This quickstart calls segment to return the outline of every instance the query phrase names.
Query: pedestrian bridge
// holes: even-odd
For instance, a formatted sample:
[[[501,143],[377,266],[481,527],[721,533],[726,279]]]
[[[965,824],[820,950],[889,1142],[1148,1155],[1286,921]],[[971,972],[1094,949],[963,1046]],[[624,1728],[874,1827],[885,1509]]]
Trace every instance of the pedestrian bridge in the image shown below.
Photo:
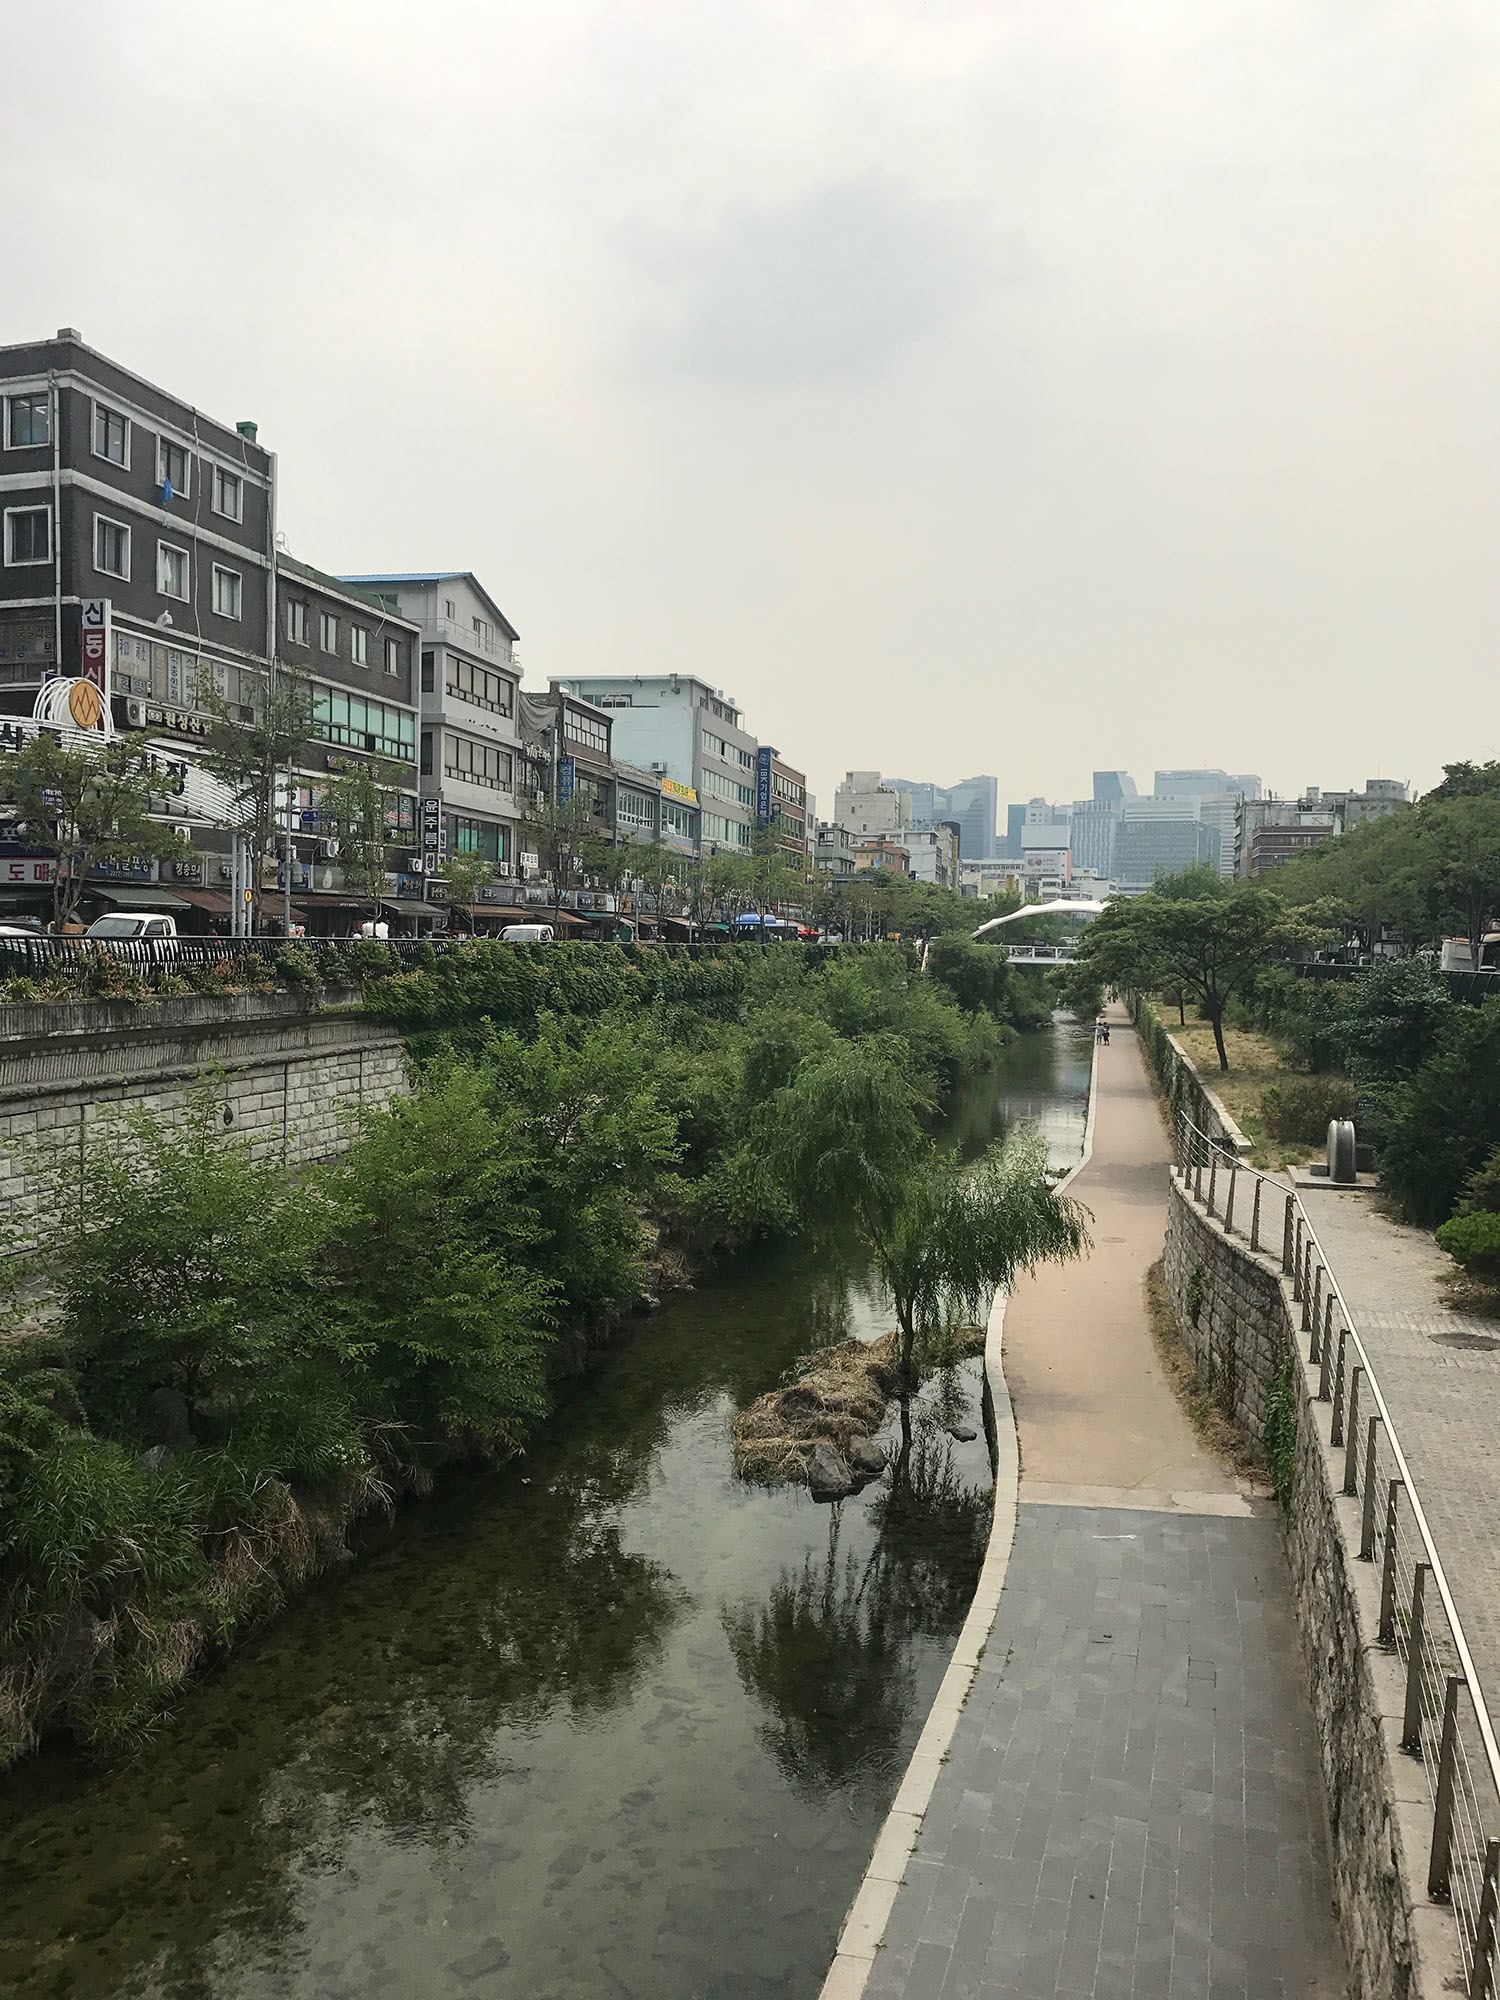
[[[1064,944],[1046,944],[1020,943],[1007,946],[1009,963],[1019,965],[1035,965],[1050,966],[1074,963],[1078,955],[1076,943],[1071,941]]]

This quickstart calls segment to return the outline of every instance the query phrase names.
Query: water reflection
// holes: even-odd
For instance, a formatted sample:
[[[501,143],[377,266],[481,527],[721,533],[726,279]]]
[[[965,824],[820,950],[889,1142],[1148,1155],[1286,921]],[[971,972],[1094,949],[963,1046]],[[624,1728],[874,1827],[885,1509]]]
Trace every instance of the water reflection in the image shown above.
[[[326,1583],[188,1696],[141,1753],[99,1770],[53,1753],[0,1787],[0,1990],[13,2000],[494,2000],[583,2000],[637,1993],[659,2000],[752,2000],[813,1992],[965,1613],[984,1546],[990,1475],[983,1442],[953,1443],[935,1417],[976,1427],[977,1365],[968,1362],[923,1400],[900,1475],[828,1513],[802,1493],[746,1488],[731,1471],[729,1419],[819,1340],[886,1325],[877,1296],[796,1254],[756,1254],[678,1301],[569,1393],[552,1426],[513,1469],[459,1478],[373,1536],[361,1562]],[[980,1085],[970,1131],[993,1133],[1006,1111],[1004,1092]]]

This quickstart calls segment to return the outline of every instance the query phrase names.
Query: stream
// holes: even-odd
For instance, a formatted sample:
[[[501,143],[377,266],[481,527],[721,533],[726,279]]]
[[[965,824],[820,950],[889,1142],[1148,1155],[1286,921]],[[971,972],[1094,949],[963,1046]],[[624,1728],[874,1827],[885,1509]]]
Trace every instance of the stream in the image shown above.
[[[366,1534],[362,1553],[186,1694],[144,1748],[104,1765],[51,1749],[0,1783],[0,1992],[18,2000],[812,2000],[963,1621],[988,1537],[991,1475],[979,1412],[983,1364],[971,1359],[929,1382],[919,1399],[907,1472],[830,1509],[798,1489],[746,1486],[731,1469],[729,1420],[815,1343],[888,1324],[870,1289],[842,1285],[795,1247],[738,1258],[637,1326],[562,1395],[555,1416],[518,1462],[447,1478],[436,1496]],[[946,1126],[953,1144],[974,1151],[1021,1117],[1040,1125],[1059,1166],[1076,1160],[1082,1138],[1093,1031],[1061,1017],[965,1088]],[[955,1443],[946,1424],[974,1429],[974,1443]]]

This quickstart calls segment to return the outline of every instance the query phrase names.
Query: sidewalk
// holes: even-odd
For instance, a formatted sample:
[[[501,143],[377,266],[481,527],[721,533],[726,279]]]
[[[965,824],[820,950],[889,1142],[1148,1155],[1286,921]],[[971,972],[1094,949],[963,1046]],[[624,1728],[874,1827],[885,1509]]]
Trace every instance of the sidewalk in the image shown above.
[[[1370,1195],[1321,1190],[1305,1197],[1306,1209],[1346,1298],[1387,1401],[1435,1539],[1491,1714],[1500,1702],[1500,1547],[1495,1536],[1500,1507],[1500,1322],[1457,1313],[1445,1301],[1441,1283],[1453,1266],[1429,1233],[1393,1221],[1381,1212]]]
[[[1093,1156],[1072,1189],[1093,1210],[1093,1257],[1020,1284],[1008,1306],[1003,1344],[1023,1461],[1015,1539],[989,1641],[935,1785],[864,1992],[913,2000],[1186,2000],[1335,2000],[1347,1990],[1328,1889],[1323,1801],[1278,1523],[1198,1443],[1157,1365],[1142,1296],[1143,1275],[1163,1247],[1168,1149],[1132,1030],[1114,1009],[1111,1046],[1100,1050]]]

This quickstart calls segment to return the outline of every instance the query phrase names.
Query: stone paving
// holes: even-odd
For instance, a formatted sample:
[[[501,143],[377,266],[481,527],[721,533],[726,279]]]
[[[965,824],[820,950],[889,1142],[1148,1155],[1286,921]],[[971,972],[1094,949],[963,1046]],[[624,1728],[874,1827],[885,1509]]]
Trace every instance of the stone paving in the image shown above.
[[[1500,1344],[1500,1322],[1458,1313],[1446,1304],[1440,1284],[1452,1265],[1428,1233],[1391,1221],[1370,1196],[1319,1190],[1303,1200],[1353,1314],[1401,1440],[1446,1572],[1491,1712],[1500,1704]]]
[[[1168,1149],[1131,1030],[1116,1013],[1111,1047],[1100,1051],[1094,1157],[1072,1188],[1093,1209],[1096,1250],[1088,1265],[1050,1268],[1016,1288],[1005,1323],[1006,1370],[1014,1331],[1018,1378],[1012,1387],[1023,1465],[1015,1539],[988,1642],[923,1817],[867,1980],[852,1967],[849,1991],[910,2000],[1333,2000],[1348,1988],[1330,1900],[1325,1813],[1284,1556],[1272,1508],[1201,1450],[1157,1366],[1140,1286],[1164,1239]]]

